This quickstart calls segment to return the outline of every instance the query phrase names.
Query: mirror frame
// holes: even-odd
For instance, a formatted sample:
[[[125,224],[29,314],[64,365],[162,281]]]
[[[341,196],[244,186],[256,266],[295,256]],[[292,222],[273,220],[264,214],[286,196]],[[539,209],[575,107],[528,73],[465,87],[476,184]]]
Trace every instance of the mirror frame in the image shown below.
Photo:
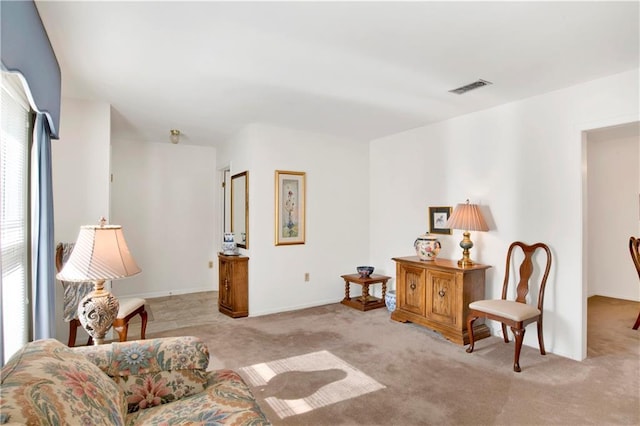
[[[245,237],[244,242],[236,240],[237,247],[248,249],[249,245],[249,182],[248,184],[249,176],[248,170],[231,176],[231,232],[235,235],[234,219],[235,215],[234,208],[235,204],[234,201],[238,196],[238,191],[243,191],[245,203],[244,204],[244,227]],[[239,182],[244,176],[244,188]]]

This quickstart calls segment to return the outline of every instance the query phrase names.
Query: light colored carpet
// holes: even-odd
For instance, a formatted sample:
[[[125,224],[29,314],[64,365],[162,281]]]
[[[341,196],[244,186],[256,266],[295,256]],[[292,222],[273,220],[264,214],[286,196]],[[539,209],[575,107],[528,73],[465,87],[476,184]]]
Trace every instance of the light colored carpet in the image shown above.
[[[581,363],[551,354],[542,357],[536,348],[524,347],[520,361],[522,373],[512,372],[514,346],[494,337],[478,341],[474,354],[467,354],[462,347],[449,342],[436,333],[419,326],[392,321],[386,309],[361,312],[338,303],[314,308],[259,317],[233,319],[217,314],[211,316],[209,323],[152,333],[147,337],[197,335],[206,342],[212,355],[210,369],[229,368],[238,370],[251,386],[260,405],[274,425],[582,425],[640,425],[640,332],[631,329],[640,308],[640,303],[595,297],[589,299],[589,358]],[[280,361],[317,353],[329,354],[381,385],[380,389],[322,405],[281,417],[279,406],[272,407],[268,401],[304,399],[322,389],[344,381],[346,366],[328,363],[325,368],[308,371],[298,367],[275,367]],[[282,373],[253,385],[251,367],[256,365],[282,368]],[[155,308],[156,321],[163,314]],[[535,326],[528,332],[535,333]]]
[[[327,351],[316,352],[241,368],[240,372],[248,379],[249,384],[257,388],[263,395],[274,394],[273,396],[265,396],[264,399],[280,418],[301,414],[332,404],[379,390],[385,387],[354,367]]]

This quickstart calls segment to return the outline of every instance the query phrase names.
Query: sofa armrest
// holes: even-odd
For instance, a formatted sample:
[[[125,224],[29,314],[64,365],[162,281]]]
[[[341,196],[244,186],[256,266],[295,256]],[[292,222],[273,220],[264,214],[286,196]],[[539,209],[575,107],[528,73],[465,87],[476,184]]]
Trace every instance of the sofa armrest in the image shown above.
[[[186,336],[124,342],[115,342],[108,345],[104,345],[72,348],[73,350],[82,353],[115,381],[124,390],[129,412],[174,401],[202,391],[207,387],[207,369],[209,361],[209,350],[202,340],[196,337]]]

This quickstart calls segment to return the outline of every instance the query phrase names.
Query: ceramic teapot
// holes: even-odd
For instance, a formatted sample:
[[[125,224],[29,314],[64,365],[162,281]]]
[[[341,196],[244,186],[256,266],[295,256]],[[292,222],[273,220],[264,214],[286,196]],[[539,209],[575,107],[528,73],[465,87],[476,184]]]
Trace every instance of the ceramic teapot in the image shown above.
[[[427,261],[433,261],[437,256],[441,248],[441,244],[436,236],[431,235],[428,233],[421,235],[417,237],[414,243],[414,247],[416,251],[416,253],[420,260]]]

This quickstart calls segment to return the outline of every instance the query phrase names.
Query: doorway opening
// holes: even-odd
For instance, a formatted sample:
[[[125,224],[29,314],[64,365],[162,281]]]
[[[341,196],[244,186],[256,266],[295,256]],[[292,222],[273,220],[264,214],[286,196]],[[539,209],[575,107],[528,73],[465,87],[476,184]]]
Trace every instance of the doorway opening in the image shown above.
[[[584,163],[583,172],[584,197],[583,238],[584,247],[583,262],[583,288],[585,313],[584,334],[586,340],[583,357],[597,356],[601,351],[599,340],[599,322],[607,317],[612,318],[619,314],[622,306],[640,307],[640,284],[628,250],[628,242],[631,235],[640,236],[640,122],[635,121],[587,130],[583,132]],[[636,313],[630,317],[628,326],[620,322],[617,326],[631,328],[637,315],[637,308]]]

